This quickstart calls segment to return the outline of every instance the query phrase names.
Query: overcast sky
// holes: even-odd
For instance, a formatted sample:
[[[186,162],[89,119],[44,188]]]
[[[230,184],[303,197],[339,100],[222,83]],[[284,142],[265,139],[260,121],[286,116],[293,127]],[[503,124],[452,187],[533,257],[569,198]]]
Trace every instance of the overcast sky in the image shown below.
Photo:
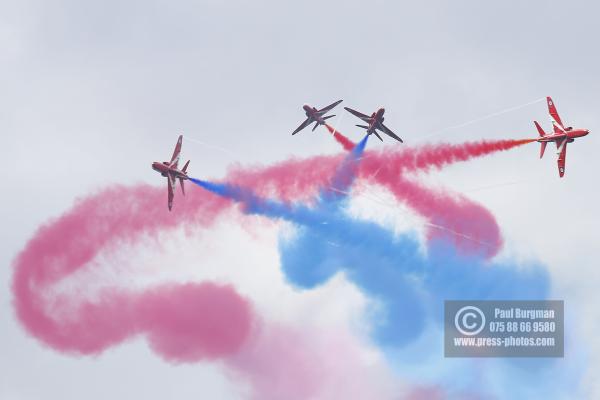
[[[0,2],[0,143],[3,155],[0,175],[4,188],[1,209],[0,276],[0,399],[11,399],[194,398],[208,398],[237,398],[241,395],[218,369],[208,364],[172,367],[153,355],[142,341],[129,342],[97,358],[74,358],[51,351],[27,335],[14,318],[9,287],[12,260],[40,224],[68,209],[77,197],[114,183],[163,183],[150,168],[151,161],[169,157],[178,133],[207,144],[185,142],[184,154],[195,176],[221,177],[232,163],[267,164],[290,157],[337,152],[337,145],[321,131],[289,136],[303,119],[302,103],[322,106],[341,98],[346,106],[369,112],[384,104],[387,124],[410,144],[419,142],[428,134],[552,95],[565,124],[591,129],[591,134],[569,146],[565,178],[559,181],[553,151],[540,161],[536,144],[466,165],[456,165],[430,178],[436,183],[459,190],[493,210],[506,237],[506,254],[543,261],[550,269],[557,294],[565,299],[567,311],[578,315],[579,336],[589,341],[589,365],[580,384],[589,398],[600,398],[600,385],[593,372],[600,366],[599,311],[598,233],[600,193],[596,178],[599,170],[600,89],[597,15],[600,7],[596,2],[522,1],[369,1],[226,1],[30,1]],[[430,141],[536,137],[532,119],[538,119],[549,130],[545,102],[537,102],[511,112],[431,137]],[[337,121],[341,130],[358,140],[350,114]]]

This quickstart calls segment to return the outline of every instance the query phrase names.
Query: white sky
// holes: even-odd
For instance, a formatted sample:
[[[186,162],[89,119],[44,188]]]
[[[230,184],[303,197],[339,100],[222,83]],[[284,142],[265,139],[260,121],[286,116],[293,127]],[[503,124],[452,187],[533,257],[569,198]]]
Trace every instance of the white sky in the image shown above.
[[[597,254],[600,193],[597,183],[600,115],[600,60],[597,17],[600,6],[593,2],[523,1],[486,2],[474,1],[389,2],[381,1],[288,2],[274,1],[109,1],[83,2],[74,0],[50,2],[38,1],[0,2],[0,143],[3,155],[0,176],[3,183],[0,248],[0,336],[0,399],[161,398],[199,398],[209,390],[212,398],[236,398],[240,395],[219,369],[207,364],[173,368],[153,355],[142,341],[129,342],[95,359],[79,359],[57,354],[27,336],[14,318],[9,287],[12,260],[38,225],[69,208],[76,197],[112,183],[161,182],[150,168],[151,161],[169,157],[178,133],[227,150],[221,151],[187,141],[183,155],[192,159],[190,169],[195,176],[221,177],[231,163],[270,163],[292,155],[303,156],[339,151],[336,144],[322,132],[304,132],[292,138],[289,133],[303,120],[302,103],[308,102],[320,107],[341,98],[345,105],[367,112],[385,104],[387,124],[410,144],[428,133],[551,94],[565,124],[589,128],[593,133],[569,146],[565,179],[558,180],[553,151],[540,161],[536,144],[466,165],[456,165],[429,179],[464,192],[493,211],[508,242],[503,255],[540,260],[549,266],[557,294],[565,300],[567,311],[578,315],[579,336],[589,348],[589,369],[580,386],[588,398],[600,398],[600,385],[594,374],[600,364],[600,314],[595,305],[600,302]],[[432,141],[536,136],[532,118],[549,127],[545,106],[544,102],[437,136]],[[274,260],[271,238],[256,239],[255,256]],[[344,114],[340,129],[356,139],[352,117]],[[249,276],[243,290],[261,291]]]

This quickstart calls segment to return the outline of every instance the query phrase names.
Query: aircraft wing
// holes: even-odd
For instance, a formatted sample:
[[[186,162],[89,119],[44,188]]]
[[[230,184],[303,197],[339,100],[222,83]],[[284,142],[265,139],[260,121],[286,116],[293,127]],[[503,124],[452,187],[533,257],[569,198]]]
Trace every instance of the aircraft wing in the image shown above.
[[[403,140],[399,137],[387,127],[383,124],[379,124],[382,131],[384,133],[402,143],[403,143]]]
[[[370,123],[372,119],[371,117],[361,113],[357,111],[347,107],[344,107],[344,109],[362,120],[366,122]]]
[[[302,130],[312,123],[313,120],[309,117],[297,128],[292,132],[292,135],[294,135]]]
[[[555,133],[564,133],[564,126],[558,113],[555,105],[553,101],[550,97],[547,97],[548,110],[551,118],[551,120],[554,130]]]
[[[318,111],[319,114],[322,115],[326,113],[335,107],[343,101],[344,100],[339,100],[319,110]]]
[[[559,148],[559,153],[557,161],[558,168],[560,177],[563,177],[565,172],[566,155],[567,145],[568,141],[565,139]]]
[[[177,167],[179,159],[179,157],[182,145],[182,140],[183,136],[181,134],[179,137],[172,156],[169,164],[172,166]]]
[[[174,197],[175,181],[170,175],[167,176],[168,186],[168,206],[169,212],[172,208],[173,200]]]

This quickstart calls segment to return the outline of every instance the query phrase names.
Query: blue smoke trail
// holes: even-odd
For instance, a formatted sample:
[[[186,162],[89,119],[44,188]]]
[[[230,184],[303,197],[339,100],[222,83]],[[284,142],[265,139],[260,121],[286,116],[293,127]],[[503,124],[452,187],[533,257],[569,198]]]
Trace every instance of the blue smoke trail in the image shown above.
[[[341,201],[347,198],[348,192],[356,177],[357,169],[364,152],[369,136],[367,134],[348,154],[337,169],[333,177],[329,188],[322,188],[320,195],[320,203],[322,207],[326,207],[331,209],[342,206]]]
[[[366,138],[344,159],[334,175],[330,186],[336,190],[322,188],[317,206],[311,207],[301,204],[289,204],[259,197],[249,189],[234,185],[190,179],[207,190],[242,204],[244,212],[289,221],[298,225],[297,233],[291,240],[281,240],[279,244],[282,268],[288,281],[300,288],[314,288],[341,272],[370,298],[379,304],[368,314],[373,339],[391,354],[415,343],[422,353],[419,357],[436,356],[439,363],[446,365],[450,363],[465,371],[471,370],[473,377],[478,371],[477,364],[469,361],[440,359],[442,339],[438,337],[419,344],[426,330],[442,332],[443,302],[448,299],[546,299],[551,286],[549,276],[545,268],[540,264],[518,265],[508,261],[491,263],[478,255],[466,255],[457,251],[452,244],[441,239],[428,244],[427,254],[423,254],[414,235],[407,234],[397,235],[378,224],[353,218],[344,212],[348,191],[355,177],[356,168],[366,144]],[[487,362],[492,372],[477,382],[464,378],[457,378],[452,371],[447,372],[445,386],[457,388],[475,388],[480,392],[496,392],[490,386],[513,379],[515,384],[500,393],[511,393],[518,397],[527,392],[529,383],[519,379],[523,372],[509,368],[512,364],[522,366],[523,362],[492,360]],[[525,370],[532,374],[531,379],[552,370],[552,360],[526,364]],[[433,371],[430,376],[420,375],[421,380],[441,381]],[[547,393],[559,392],[558,384],[549,386]]]
[[[536,265],[518,269],[511,265],[486,265],[486,261],[479,257],[459,254],[452,245],[441,240],[430,244],[427,255],[421,254],[418,241],[409,235],[396,236],[378,224],[354,219],[345,214],[342,207],[348,191],[355,177],[356,167],[363,153],[367,136],[345,158],[334,175],[331,186],[336,190],[323,189],[316,207],[310,208],[301,204],[288,204],[258,196],[249,189],[234,185],[204,181],[191,178],[191,181],[212,192],[243,204],[245,213],[283,219],[298,224],[298,231],[293,240],[280,242],[282,267],[288,280],[301,288],[312,288],[323,283],[341,270],[367,294],[383,304],[382,311],[373,317],[375,339],[382,345],[401,346],[417,339],[427,322],[427,317],[439,312],[444,299],[461,298],[494,299],[545,299],[549,289],[548,275],[542,266]]]

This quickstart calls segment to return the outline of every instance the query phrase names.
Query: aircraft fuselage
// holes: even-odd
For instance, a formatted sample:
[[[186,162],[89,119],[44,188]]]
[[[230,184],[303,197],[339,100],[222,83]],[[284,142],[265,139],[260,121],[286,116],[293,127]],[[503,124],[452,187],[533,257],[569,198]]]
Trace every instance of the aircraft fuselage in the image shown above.
[[[168,162],[152,162],[152,169],[160,173],[164,177],[170,176],[173,178],[180,178],[185,180],[188,179],[187,174],[176,168],[169,167]]]
[[[318,110],[314,107],[309,106],[311,105],[306,104],[302,106],[305,111],[306,116],[310,118],[314,121],[319,123],[319,124],[323,125],[325,124],[325,120],[323,119],[321,115],[319,115]]]
[[[379,108],[378,110],[371,115],[372,119],[372,121],[369,126],[369,128],[367,131],[368,134],[372,134],[374,133],[376,129],[381,129],[381,125],[385,119],[384,117],[385,109],[383,108]]]
[[[555,133],[538,138],[536,142],[549,142],[562,141],[566,138],[569,142],[573,142],[576,138],[583,137],[589,134],[589,130],[580,128],[572,129],[574,128],[566,128],[564,133]]]

